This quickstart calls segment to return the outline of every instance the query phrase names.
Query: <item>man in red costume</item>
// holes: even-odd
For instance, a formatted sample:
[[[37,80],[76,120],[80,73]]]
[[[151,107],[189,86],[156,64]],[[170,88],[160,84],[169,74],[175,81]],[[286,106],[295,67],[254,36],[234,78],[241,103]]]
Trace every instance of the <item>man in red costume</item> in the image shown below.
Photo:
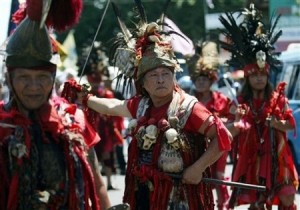
[[[249,9],[242,11],[241,16],[243,19],[240,25],[237,25],[231,13],[227,14],[227,18],[221,17],[220,20],[225,25],[225,30],[224,34],[228,35],[231,39],[229,43],[222,43],[223,47],[232,53],[232,58],[227,62],[236,68],[244,70],[245,82],[242,88],[238,101],[240,105],[236,108],[235,121],[231,130],[233,135],[236,136],[235,144],[237,145],[235,166],[233,172],[233,180],[246,183],[262,185],[266,186],[267,192],[257,192],[253,190],[239,189],[234,189],[230,202],[231,209],[236,205],[250,204],[250,209],[256,210],[265,209],[272,209],[272,205],[278,205],[278,209],[283,210],[297,210],[296,205],[294,203],[296,190],[299,184],[298,177],[287,140],[286,131],[295,128],[295,122],[291,110],[288,105],[288,101],[284,94],[284,83],[280,83],[275,91],[269,81],[271,70],[274,69],[279,62],[275,54],[273,45],[277,40],[281,33],[281,31],[274,33],[275,25],[265,26],[261,19],[261,13],[251,4]],[[278,19],[269,22],[277,24]]]
[[[226,151],[230,150],[231,135],[218,117],[214,116],[195,98],[184,93],[176,83],[175,74],[180,68],[169,41],[161,32],[157,23],[142,23],[145,25],[139,26],[135,44],[129,39],[131,50],[120,43],[114,50],[114,59],[124,79],[129,79],[128,84],[134,79],[138,94],[127,100],[110,99],[87,95],[82,92],[78,94],[79,100],[86,106],[98,112],[116,116],[121,116],[131,118],[128,129],[132,137],[129,147],[124,196],[123,201],[130,204],[130,208],[147,210],[188,209],[192,210],[201,209],[214,210],[214,204],[211,186],[201,181],[203,177],[210,177],[210,166]],[[128,56],[123,64],[120,56]],[[208,146],[204,136],[210,139]],[[119,35],[118,40],[123,36]]]
[[[20,23],[14,32],[9,38],[6,49],[7,80],[9,84],[12,95],[8,104],[0,104],[0,209],[8,210],[61,209],[77,210],[82,209],[106,209],[110,207],[110,203],[103,179],[100,173],[96,156],[92,147],[100,140],[98,135],[87,121],[82,111],[62,98],[50,98],[53,88],[57,65],[56,64],[58,54],[55,50],[55,46],[49,36],[47,28],[41,19],[42,1],[27,1],[27,17]],[[61,3],[54,0],[50,6]],[[51,26],[55,29],[55,22],[51,22]],[[59,20],[59,24],[63,24],[63,20]],[[68,10],[74,5],[68,5]],[[80,6],[79,1],[75,6]],[[65,13],[71,14],[69,10]]]
[[[218,74],[219,60],[217,47],[216,43],[209,41],[205,42],[196,44],[196,54],[192,57],[187,60],[190,75],[195,87],[194,91],[192,93],[211,113],[221,118],[224,123],[228,122],[229,109],[231,102],[231,100],[223,94],[217,91],[212,91],[211,88],[213,84],[218,78]],[[228,153],[224,152],[222,156],[212,165],[212,177],[220,180],[224,180],[224,176]],[[226,209],[227,201],[229,197],[228,191],[226,185],[216,185],[217,203],[217,208],[220,210]]]
[[[115,147],[119,144],[123,144],[122,129],[124,118],[122,117],[116,117],[97,113],[95,121],[94,126],[98,133],[101,138],[101,141],[95,145],[95,150],[99,161],[102,166],[103,171],[107,179],[107,190],[114,190],[113,184],[111,179],[114,172],[116,174],[115,159]],[[106,56],[104,47],[101,44],[101,42],[96,41],[93,46],[92,50],[90,52],[90,47],[84,48],[81,57],[78,62],[79,70],[80,68],[79,75],[83,70],[83,75],[86,75],[87,79],[91,88],[90,92],[98,97],[105,98],[115,98],[111,85],[112,82],[109,70],[108,57]],[[87,65],[84,66],[88,54],[90,55],[88,59]]]

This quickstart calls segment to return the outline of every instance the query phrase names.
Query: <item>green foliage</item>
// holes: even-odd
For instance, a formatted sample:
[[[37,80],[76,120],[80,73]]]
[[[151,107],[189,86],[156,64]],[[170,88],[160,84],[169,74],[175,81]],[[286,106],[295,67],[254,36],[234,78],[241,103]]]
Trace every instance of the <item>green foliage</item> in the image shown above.
[[[236,10],[245,6],[245,0],[213,0],[215,8],[211,9],[206,6],[206,0],[172,0],[170,3],[166,13],[169,18],[174,21],[181,30],[192,40],[196,40],[203,39],[204,35],[204,12],[209,13],[216,13]],[[75,28],[75,37],[78,54],[83,45],[91,45],[100,21],[107,3],[107,0],[84,0],[84,9],[79,23]],[[96,40],[101,41],[108,49],[110,44],[110,39],[115,36],[119,29],[112,7],[110,5],[104,18],[103,22]],[[115,1],[119,8],[123,19],[128,27],[133,27],[133,25],[136,20],[132,9],[134,5],[133,0],[120,0]],[[164,1],[160,0],[142,0],[144,6],[147,14],[148,22],[157,20],[159,17],[162,11]],[[58,34],[58,40],[62,42],[64,39],[67,33]],[[212,36],[218,36],[217,31],[210,31],[205,35]]]

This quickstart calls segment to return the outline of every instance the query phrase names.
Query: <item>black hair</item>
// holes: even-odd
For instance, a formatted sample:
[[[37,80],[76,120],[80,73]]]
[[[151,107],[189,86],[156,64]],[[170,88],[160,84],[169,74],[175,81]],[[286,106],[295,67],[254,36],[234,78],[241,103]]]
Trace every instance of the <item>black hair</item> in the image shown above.
[[[249,81],[249,77],[246,77],[240,93],[240,95],[245,99],[243,100],[248,101],[252,99],[253,99],[253,93],[252,88]],[[269,78],[268,77],[268,81],[266,86],[264,90],[264,99],[268,99],[267,100],[271,98],[272,93],[274,89],[272,84],[269,80]]]

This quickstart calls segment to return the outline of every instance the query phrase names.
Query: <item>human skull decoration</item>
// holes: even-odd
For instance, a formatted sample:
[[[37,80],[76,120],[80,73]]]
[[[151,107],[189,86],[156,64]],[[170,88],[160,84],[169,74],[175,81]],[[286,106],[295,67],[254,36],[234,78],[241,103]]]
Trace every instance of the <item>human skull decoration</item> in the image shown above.
[[[168,120],[171,126],[171,127],[176,128],[177,128],[179,121],[178,117],[176,116],[170,116]]]
[[[168,129],[165,133],[166,139],[167,137],[167,142],[173,149],[178,150],[180,147],[180,141],[178,133],[174,128],[172,128]]]
[[[151,148],[152,144],[154,144],[156,141],[158,129],[157,128],[155,125],[148,125],[145,130],[146,130],[146,132],[144,136],[141,138],[144,140],[143,145],[143,149],[145,150],[149,150]]]
[[[27,154],[27,148],[25,144],[21,143],[17,143],[15,144],[11,147],[10,151],[12,155],[18,158],[22,158],[23,156]]]
[[[261,50],[257,52],[256,55],[257,64],[260,69],[264,68],[266,63],[266,53]]]

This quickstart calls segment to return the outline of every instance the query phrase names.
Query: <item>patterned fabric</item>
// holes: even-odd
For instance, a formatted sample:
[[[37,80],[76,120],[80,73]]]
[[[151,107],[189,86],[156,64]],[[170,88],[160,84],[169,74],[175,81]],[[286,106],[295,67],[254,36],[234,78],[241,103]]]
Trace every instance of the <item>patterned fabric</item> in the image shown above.
[[[0,126],[0,182],[1,186],[0,193],[0,209],[18,210],[39,209],[100,209],[94,185],[92,181],[93,177],[91,170],[87,162],[86,156],[93,145],[99,141],[99,136],[86,124],[83,114],[72,105],[68,104],[63,99],[57,98],[44,105],[41,110],[30,114],[30,120],[18,112],[14,106],[8,107],[1,104],[0,111],[0,121],[13,126],[9,127]],[[85,205],[91,200],[91,206]],[[25,148],[23,153],[20,148]]]
[[[209,100],[206,104],[206,108],[215,115],[221,118],[221,119],[225,118],[227,121],[230,120],[229,114],[229,110],[231,102],[230,99],[223,94],[217,91],[213,91],[212,93],[211,91],[211,100]],[[224,152],[222,156],[211,166],[212,177],[215,178],[224,180],[226,178],[222,175],[221,179],[219,174],[224,174],[227,161],[228,153],[229,152]],[[218,194],[217,205],[219,209],[220,209],[227,204],[226,203],[229,197],[229,194],[226,186],[224,185],[220,185],[218,186],[214,186],[219,192]],[[200,93],[195,92],[195,94],[199,101],[201,99],[200,97]]]

